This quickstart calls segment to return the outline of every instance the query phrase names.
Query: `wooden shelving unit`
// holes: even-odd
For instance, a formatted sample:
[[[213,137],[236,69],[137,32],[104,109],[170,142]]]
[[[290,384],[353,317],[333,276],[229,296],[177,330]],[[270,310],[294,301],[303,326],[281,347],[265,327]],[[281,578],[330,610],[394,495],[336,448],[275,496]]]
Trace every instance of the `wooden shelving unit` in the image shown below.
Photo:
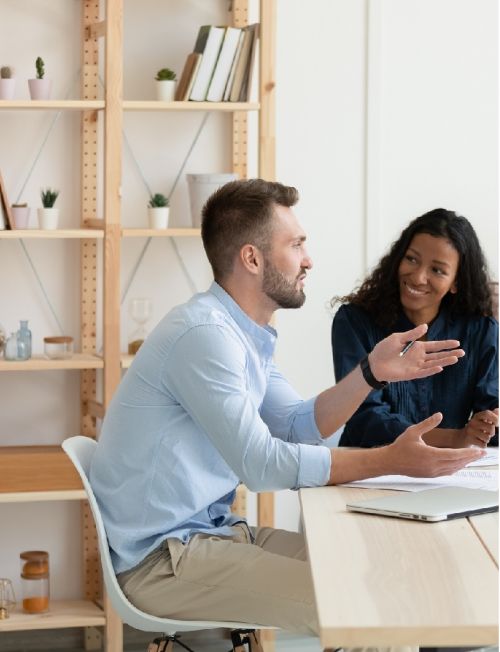
[[[269,180],[275,179],[274,130],[275,83],[274,78],[276,0],[260,0],[259,97],[257,102],[240,103],[123,101],[123,0],[81,0],[81,100],[21,101],[0,101],[0,111],[79,111],[81,115],[81,185],[80,228],[43,231],[35,229],[0,231],[0,239],[25,240],[76,239],[80,241],[81,337],[77,353],[67,360],[49,360],[40,355],[23,362],[0,361],[0,372],[57,371],[77,370],[80,374],[81,434],[96,438],[96,417],[102,418],[123,373],[130,365],[133,356],[123,355],[120,350],[120,260],[122,240],[132,238],[200,238],[200,228],[172,228],[161,230],[142,228],[122,228],[120,221],[122,170],[122,128],[124,112],[224,112],[232,115],[232,169],[242,178],[247,177],[247,112],[258,112],[258,175]],[[86,648],[99,646],[95,625],[104,627],[104,645],[106,652],[123,652],[122,624],[112,609],[100,583],[100,569],[93,521],[79,484],[35,481],[28,491],[14,480],[0,479],[0,503],[15,503],[66,500],[82,500],[84,601],[51,601],[51,613],[35,616],[15,612],[8,620],[0,621],[0,633],[8,631],[86,627]],[[23,451],[10,451],[19,466],[19,473],[14,474],[22,483],[35,459],[50,472],[63,462],[62,451],[40,449],[49,447],[26,446]],[[102,251],[103,323],[103,355],[97,355],[96,331],[97,258]],[[273,525],[273,494],[260,494],[258,498],[259,524]],[[248,0],[233,0],[231,22],[240,27],[248,23]],[[97,215],[97,162],[99,151],[103,152],[103,216]],[[104,50],[104,99],[99,98],[99,57]],[[236,508],[241,512],[245,510],[246,489],[238,488]],[[98,121],[103,121],[104,148],[98,148]],[[97,400],[97,370],[102,372],[102,401]],[[104,48],[98,47],[102,37]],[[105,20],[100,18],[104,7]]]
[[[64,229],[50,230],[28,229],[15,229],[13,230],[6,230],[0,231],[0,239],[104,239],[104,230],[94,229]]]
[[[105,102],[102,100],[16,100],[0,100],[0,110],[25,110],[29,111],[44,110],[57,111],[61,110],[70,111],[86,111],[103,110],[105,107]]]
[[[9,619],[0,621],[0,633],[12,631],[25,630],[56,629],[74,627],[83,627],[104,626],[106,623],[106,615],[102,608],[88,601],[51,601],[50,613],[35,615],[22,613],[19,609],[15,609],[11,614]]]
[[[185,102],[138,101],[132,101],[128,100],[123,102],[123,111],[159,111],[163,112],[168,111],[186,111],[190,112],[197,111],[229,112],[240,111],[257,111],[260,107],[259,103],[213,102],[195,102],[191,101]]]
[[[138,228],[124,228],[122,231],[122,237],[126,238],[141,237],[200,237],[200,229],[196,228],[174,228],[160,229]]]
[[[67,359],[48,359],[41,355],[35,355],[28,360],[20,361],[11,361],[0,359],[0,372],[25,371],[71,370],[98,369],[102,369],[104,365],[102,358],[94,354],[74,353],[72,357]]]

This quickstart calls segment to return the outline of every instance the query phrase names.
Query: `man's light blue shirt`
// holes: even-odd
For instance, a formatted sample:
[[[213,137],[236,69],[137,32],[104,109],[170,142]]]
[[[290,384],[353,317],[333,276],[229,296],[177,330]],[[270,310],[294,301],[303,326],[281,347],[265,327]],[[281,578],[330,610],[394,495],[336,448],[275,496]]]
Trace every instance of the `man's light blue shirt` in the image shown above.
[[[195,295],[189,302],[174,309],[161,321],[141,347],[114,396],[106,414],[90,474],[91,483],[102,511],[115,569],[119,573],[134,567],[166,538],[174,537],[186,541],[196,532],[230,534],[229,526],[243,519],[232,514],[230,508],[239,481],[255,492],[325,485],[330,475],[330,450],[324,447],[314,417],[315,398],[303,401],[278,371],[272,360],[277,334],[270,326],[262,327],[252,320],[216,282],[208,291]]]

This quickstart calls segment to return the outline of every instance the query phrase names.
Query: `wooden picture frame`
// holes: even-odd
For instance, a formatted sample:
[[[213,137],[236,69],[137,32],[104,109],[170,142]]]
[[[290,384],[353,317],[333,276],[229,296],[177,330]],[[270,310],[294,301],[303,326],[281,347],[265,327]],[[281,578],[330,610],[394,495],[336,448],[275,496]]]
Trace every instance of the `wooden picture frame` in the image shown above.
[[[14,225],[11,210],[2,176],[0,171],[0,229],[10,230],[14,228]]]

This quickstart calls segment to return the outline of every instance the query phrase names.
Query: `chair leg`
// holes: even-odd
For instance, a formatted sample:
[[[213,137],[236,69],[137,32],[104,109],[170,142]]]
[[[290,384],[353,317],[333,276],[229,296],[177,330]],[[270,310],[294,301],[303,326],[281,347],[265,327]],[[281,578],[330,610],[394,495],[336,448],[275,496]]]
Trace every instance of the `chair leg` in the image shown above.
[[[176,636],[165,636],[154,639],[148,646],[147,652],[173,652],[173,647],[176,640]]]
[[[153,642],[148,645],[147,652],[173,652],[174,648],[174,644],[176,644],[189,652],[194,652],[194,650],[182,641],[180,639],[180,635],[164,635],[163,637],[159,637],[153,640]]]
[[[233,630],[231,633],[231,639],[233,646],[233,652],[247,652],[245,645],[248,645],[248,652],[263,652],[258,633],[254,630]]]

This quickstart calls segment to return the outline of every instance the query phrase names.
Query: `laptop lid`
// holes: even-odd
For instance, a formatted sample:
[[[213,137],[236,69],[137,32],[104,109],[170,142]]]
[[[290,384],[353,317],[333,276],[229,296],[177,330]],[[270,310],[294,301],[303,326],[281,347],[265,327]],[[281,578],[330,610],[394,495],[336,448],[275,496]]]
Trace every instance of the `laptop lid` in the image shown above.
[[[347,510],[352,511],[433,522],[479,514],[498,511],[498,492],[460,487],[440,487],[416,492],[402,492],[364,501],[351,501],[346,504]]]

